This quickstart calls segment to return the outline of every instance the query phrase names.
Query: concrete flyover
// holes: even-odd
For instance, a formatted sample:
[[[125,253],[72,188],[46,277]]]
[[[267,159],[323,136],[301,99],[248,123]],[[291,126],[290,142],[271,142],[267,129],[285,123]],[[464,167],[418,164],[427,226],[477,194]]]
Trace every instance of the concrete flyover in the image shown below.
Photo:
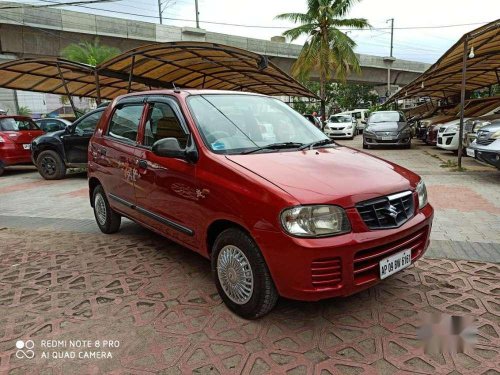
[[[61,50],[69,43],[90,40],[97,36],[105,44],[116,47],[123,51],[153,42],[188,41],[203,41],[223,44],[248,50],[269,56],[271,60],[286,72],[290,72],[290,68],[301,51],[301,45],[243,37],[211,32],[201,29],[171,26],[64,10],[52,8],[18,8],[1,10],[0,15],[0,63],[3,55],[17,57],[58,56]],[[383,57],[361,54],[359,55],[362,71],[362,75],[351,75],[348,80],[352,82],[387,85],[387,66]],[[426,70],[430,64],[404,60],[397,60],[391,65],[391,85],[399,86],[407,84]]]

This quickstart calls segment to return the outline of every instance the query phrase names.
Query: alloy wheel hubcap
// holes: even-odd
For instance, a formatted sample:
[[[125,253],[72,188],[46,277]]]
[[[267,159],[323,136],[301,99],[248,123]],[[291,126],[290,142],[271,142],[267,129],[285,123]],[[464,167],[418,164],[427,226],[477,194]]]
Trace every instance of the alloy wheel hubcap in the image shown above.
[[[55,160],[54,160],[50,157],[44,157],[41,164],[44,172],[49,175],[53,175],[54,174],[56,169]]]
[[[95,207],[96,217],[100,225],[105,225],[106,221],[106,207],[104,199],[101,194],[97,194],[95,198],[94,207]]]
[[[217,270],[218,278],[223,289],[228,298],[235,303],[241,305],[247,303],[253,295],[254,282],[252,269],[248,260],[244,253],[237,247],[232,245],[228,245],[223,247],[218,256],[217,263]]]

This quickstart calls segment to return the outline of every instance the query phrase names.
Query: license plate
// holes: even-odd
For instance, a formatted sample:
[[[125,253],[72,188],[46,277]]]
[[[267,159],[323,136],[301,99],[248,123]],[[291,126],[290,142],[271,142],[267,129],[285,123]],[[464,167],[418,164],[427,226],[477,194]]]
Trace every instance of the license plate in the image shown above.
[[[475,158],[475,150],[473,149],[467,148],[466,151],[467,156],[474,158]]]
[[[393,274],[407,267],[411,264],[411,250],[409,249],[400,252],[384,259],[380,261],[379,265],[380,269],[380,278],[384,279]]]
[[[31,149],[31,144],[23,144],[23,149],[27,150]]]
[[[380,138],[383,140],[393,140],[393,137],[389,136],[384,136]]]

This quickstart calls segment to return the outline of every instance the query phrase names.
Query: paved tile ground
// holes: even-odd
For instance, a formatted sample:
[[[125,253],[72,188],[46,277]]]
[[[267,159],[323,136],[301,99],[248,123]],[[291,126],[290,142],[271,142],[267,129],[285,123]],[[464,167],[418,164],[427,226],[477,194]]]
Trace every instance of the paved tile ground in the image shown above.
[[[416,144],[412,150],[373,150],[369,152],[410,168],[423,176],[428,186],[429,198],[436,210],[431,246],[424,259],[374,288],[353,297],[313,303],[280,300],[276,309],[263,319],[253,322],[244,321],[231,314],[221,303],[211,280],[208,261],[128,221],[123,222],[120,234],[105,236],[98,231],[88,201],[85,174],[74,174],[61,181],[45,181],[30,167],[8,171],[0,180],[0,374],[147,374],[214,373],[367,374],[399,374],[422,373],[455,374],[500,374],[500,243],[500,172],[465,158],[466,172],[454,172],[439,165],[456,157],[434,148]],[[426,355],[415,335],[421,312],[434,312],[475,318],[480,338],[477,345],[463,354]],[[85,352],[70,348],[42,348],[42,340],[119,340],[119,347],[109,349],[113,359],[43,359],[43,353],[62,355],[67,351]],[[35,359],[25,359],[15,346],[16,340],[34,341]],[[346,145],[361,149],[361,136],[352,141],[340,141]]]
[[[209,261],[155,235],[118,234],[110,236],[65,232],[61,233],[7,229],[0,231],[1,250],[0,255],[0,374],[146,374],[150,373],[177,374],[197,373],[202,374],[361,374],[500,374],[500,266],[495,264],[425,259],[369,290],[353,297],[312,303],[303,303],[281,299],[273,313],[257,321],[245,321],[230,313],[221,302],[210,277]],[[461,354],[425,354],[415,334],[423,312],[475,317],[478,330],[478,344]],[[70,340],[89,340],[93,343],[109,340],[119,343],[106,350],[113,358],[84,360],[77,355],[103,349],[70,349]],[[35,359],[24,358],[15,346],[16,340],[33,340]],[[73,350],[77,359],[50,358]],[[57,340],[55,348],[43,348],[52,340]],[[41,358],[45,351],[49,358]]]

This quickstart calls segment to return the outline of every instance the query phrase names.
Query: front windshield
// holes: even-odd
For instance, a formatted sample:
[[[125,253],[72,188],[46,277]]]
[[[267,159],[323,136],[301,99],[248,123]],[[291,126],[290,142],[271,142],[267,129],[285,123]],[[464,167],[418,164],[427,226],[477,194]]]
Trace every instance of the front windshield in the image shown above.
[[[0,130],[5,131],[15,131],[30,130],[34,130],[38,129],[38,127],[33,121],[29,120],[23,120],[11,118],[3,118],[5,119],[0,119]]]
[[[343,115],[341,116],[337,115],[335,116],[331,116],[329,120],[332,123],[341,123],[352,122],[352,117],[350,116]]]
[[[402,114],[401,114],[397,112],[374,112],[370,117],[369,122],[371,123],[392,122],[404,122],[405,120]]]
[[[268,97],[252,95],[230,94],[210,94],[208,95],[195,95],[188,98],[189,106],[198,127],[208,147],[216,153],[227,153],[232,154],[241,153],[275,144],[290,143],[299,146],[322,140],[328,139],[319,129],[311,125],[307,119],[293,110],[280,100]]]

